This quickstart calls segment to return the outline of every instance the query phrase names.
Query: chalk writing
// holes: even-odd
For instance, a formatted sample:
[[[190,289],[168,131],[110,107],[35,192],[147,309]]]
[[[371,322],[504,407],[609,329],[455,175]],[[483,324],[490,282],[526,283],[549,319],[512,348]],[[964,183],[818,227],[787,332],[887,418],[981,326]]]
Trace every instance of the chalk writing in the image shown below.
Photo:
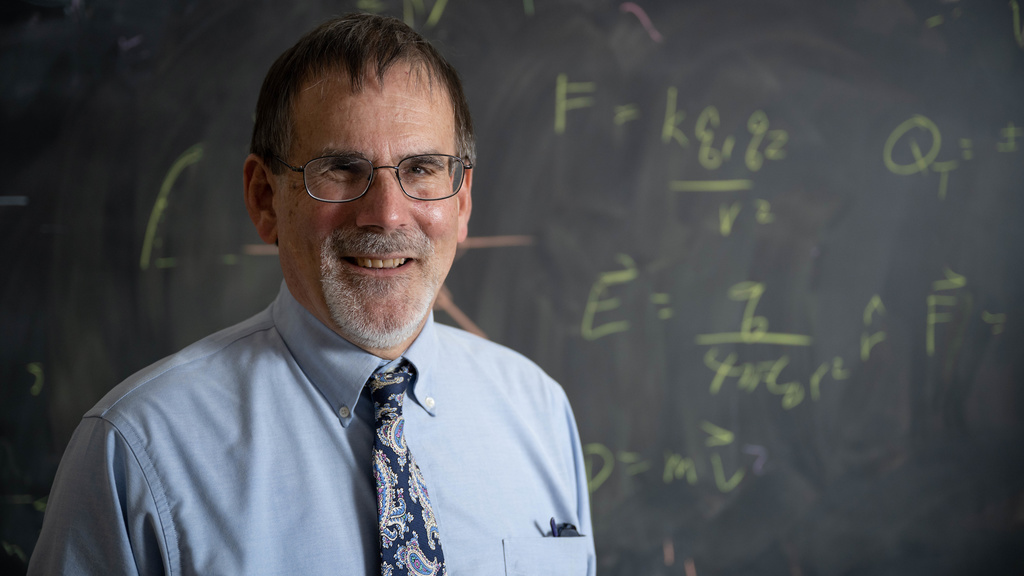
[[[765,159],[772,160],[780,160],[786,157],[784,147],[788,140],[788,133],[784,130],[769,130],[769,121],[766,114],[762,110],[757,110],[748,118],[747,127],[752,137],[744,156],[746,165],[749,170],[755,172],[760,170]],[[766,136],[770,142],[763,153],[758,150]]]
[[[848,371],[844,369],[844,362],[842,358],[837,356],[832,359],[831,363],[827,362],[821,364],[818,368],[812,375],[810,379],[810,390],[812,400],[816,401],[820,399],[820,384],[823,378],[829,374],[836,381],[848,379],[850,375]]]
[[[2,541],[2,546],[5,553],[9,556],[13,556],[19,559],[23,563],[27,563],[28,559],[21,547],[15,544],[10,543],[6,541]]]
[[[651,471],[653,467],[649,458],[638,452],[626,451],[614,452],[605,445],[598,443],[587,443],[583,448],[589,491],[593,493],[606,483],[618,466],[622,465],[622,473],[628,476],[637,476]],[[661,469],[662,481],[667,485],[683,479],[691,486],[696,485],[700,478],[697,462],[693,457],[666,450],[663,454],[663,465]],[[720,454],[712,451],[707,461],[710,465],[713,480],[717,489],[724,493],[734,490],[744,478],[745,472],[742,467],[731,474],[727,474]],[[735,433],[707,421],[701,421],[701,428],[708,436],[705,441],[706,447],[719,448],[735,444]],[[740,452],[756,457],[754,464],[755,474],[760,475],[769,455],[766,448],[758,445],[746,444]]]
[[[964,160],[973,160],[973,150],[972,148],[973,144],[971,140],[967,138],[961,138],[959,141],[962,151],[961,153]]]
[[[356,4],[358,10],[373,13],[379,13],[384,11],[387,8],[382,0],[358,0]]]
[[[784,355],[775,360],[748,362],[738,365],[739,355],[733,351],[719,361],[719,347],[712,347],[704,354],[704,364],[715,374],[708,389],[711,395],[719,394],[727,378],[736,378],[738,389],[752,393],[764,382],[766,390],[775,395],[782,396],[781,403],[783,409],[789,410],[799,405],[806,397],[805,387],[798,381],[779,383],[779,379],[783,370],[790,364],[789,355]],[[812,400],[820,400],[820,383],[827,375],[836,381],[848,379],[850,374],[844,367],[844,360],[835,356],[831,361],[822,363],[810,377],[810,389]]]
[[[730,235],[735,221],[744,205],[740,202],[734,202],[730,204],[724,202],[719,209],[719,231],[722,236],[726,237]],[[776,216],[771,211],[771,206],[769,202],[765,200],[759,199],[754,201],[756,208],[755,221],[762,225],[774,222]]]
[[[696,465],[692,458],[673,453],[665,453],[665,465],[663,471],[663,479],[664,483],[668,484],[676,480],[685,478],[690,485],[695,485],[698,480]]]
[[[15,505],[31,505],[36,512],[45,512],[47,505],[48,497],[37,498],[29,494],[17,494],[15,495],[8,495],[4,498],[7,503]]]
[[[740,332],[732,332],[704,334],[696,336],[697,345],[714,345],[726,343],[761,344],[775,344],[787,346],[809,346],[812,342],[811,337],[806,335],[768,332],[768,320],[763,316],[755,316],[755,310],[765,290],[764,283],[752,282],[748,281],[736,284],[729,289],[728,296],[731,300],[747,302],[741,321]]]
[[[738,469],[731,477],[727,478],[724,469],[720,454],[711,454],[710,458],[712,465],[714,477],[716,485],[721,492],[725,493],[732,492],[742,480],[745,472],[743,469]]]
[[[784,130],[769,130],[769,120],[763,111],[757,110],[748,118],[747,127],[752,137],[744,154],[744,162],[751,172],[759,171],[763,166],[765,160],[780,160],[786,157],[785,145],[788,141],[788,133]],[[715,130],[720,124],[720,116],[716,106],[707,106],[695,121],[695,135],[699,142],[698,160],[708,171],[717,169],[732,156],[736,141],[733,136],[725,137],[720,149],[715,147]],[[670,180],[669,187],[670,192],[710,192],[725,193],[753,190],[754,182],[750,179],[702,180]],[[686,113],[676,109],[677,90],[673,87],[668,91],[665,123],[662,130],[662,141],[666,143],[674,140],[687,147],[689,142],[679,126]],[[744,204],[740,200],[720,203],[719,209],[718,230],[723,237],[729,237]],[[760,224],[768,224],[776,220],[769,201],[759,198],[754,202],[755,208],[755,221]]]
[[[144,270],[148,269],[155,240],[157,227],[168,202],[168,197],[176,180],[185,168],[200,161],[203,156],[203,144],[199,143],[185,150],[174,162],[164,178],[152,210],[145,234],[140,259],[140,268]],[[157,267],[170,267],[166,265],[161,266]],[[169,265],[173,266],[173,262]]]
[[[887,168],[892,172],[899,175],[910,175],[927,171],[929,165],[933,163],[938,155],[941,147],[941,135],[936,125],[929,119],[921,115],[916,115],[897,126],[888,137],[883,148],[883,160]],[[913,157],[913,163],[899,164],[892,156],[897,143],[905,136],[915,130],[919,131],[923,130],[927,132],[930,138],[931,144],[927,154],[922,154],[917,140],[911,137],[908,145]]]
[[[704,420],[701,424],[701,429],[705,431],[708,435],[705,441],[705,445],[709,447],[723,446],[731,444],[735,438],[733,433],[712,423]]]
[[[571,110],[592,106],[594,101],[593,97],[585,96],[571,98],[567,95],[581,93],[593,93],[596,89],[596,82],[569,82],[567,74],[563,73],[558,75],[556,82],[555,113],[554,128],[556,134],[564,134],[566,126],[566,113]]]
[[[771,204],[765,200],[759,199],[754,201],[757,207],[756,219],[759,224],[768,224],[775,221],[775,216],[771,210]]]
[[[934,294],[928,294],[926,298],[927,311],[925,340],[927,356],[935,356],[935,333],[937,324],[952,322],[954,318],[953,314],[947,311],[941,311],[957,305],[958,300],[957,296]],[[933,290],[937,292],[957,290],[966,286],[966,278],[948,268],[944,268],[944,279],[933,282]]]
[[[726,137],[720,149],[716,149],[713,145],[715,137],[714,129],[719,127],[720,122],[719,112],[715,106],[707,106],[698,117],[695,126],[695,135],[700,143],[698,155],[698,160],[707,170],[714,170],[719,168],[723,162],[729,160],[735,143],[735,138],[731,136]]]
[[[991,313],[987,311],[983,311],[982,318],[984,322],[992,325],[992,335],[1001,334],[1004,330],[1007,317],[1006,313]]]
[[[581,327],[581,333],[586,340],[595,340],[607,335],[628,330],[630,323],[626,320],[619,320],[605,323],[595,327],[594,320],[597,314],[618,308],[621,304],[619,299],[606,297],[608,288],[615,285],[627,283],[636,279],[638,275],[636,265],[632,258],[624,254],[618,254],[616,258],[624,268],[620,270],[602,273],[592,287],[587,301]]]
[[[1024,137],[1024,127],[1017,127],[1011,121],[1007,126],[1000,131],[1000,133],[1005,139],[1005,141],[997,143],[997,150],[1000,152],[1012,152],[1018,150],[1017,138]]]
[[[938,128],[930,119],[921,115],[916,115],[897,126],[886,140],[883,151],[883,161],[889,170],[897,175],[927,174],[929,168],[940,174],[939,189],[939,199],[945,199],[948,186],[949,172],[958,167],[958,162],[954,160],[939,162],[935,161],[941,149],[942,138]],[[913,136],[908,137],[908,146],[914,162],[900,164],[894,159],[893,154],[897,143],[912,131],[920,132],[922,129],[928,133],[931,145],[926,154],[922,154],[920,146]]]
[[[743,202],[722,203],[719,208],[719,232],[724,237],[730,236],[735,222],[743,207]],[[775,215],[771,210],[771,206],[768,201],[761,199],[754,200],[756,208],[755,221],[761,225],[772,223],[775,219]]]
[[[657,310],[657,317],[662,320],[667,320],[671,318],[673,314],[673,309],[667,306],[670,302],[670,294],[666,293],[655,293],[650,296],[650,302],[658,306],[664,306]]]
[[[403,0],[403,18],[406,24],[411,27],[415,26],[416,15],[427,11],[423,0]],[[448,0],[436,0],[430,11],[424,26],[430,28],[434,26],[439,22]]]
[[[608,478],[614,469],[616,461],[626,465],[625,472],[627,476],[635,476],[647,471],[651,468],[651,463],[640,454],[635,452],[620,452],[616,455],[604,445],[597,443],[592,443],[584,446],[584,457],[595,456],[601,459],[601,467],[595,476],[589,458],[586,464],[588,480],[588,490],[592,493],[598,489]]]
[[[38,396],[42,391],[44,383],[44,374],[42,364],[38,362],[34,362],[27,365],[26,370],[35,378],[30,389],[30,394],[33,396]]]
[[[724,203],[720,205],[719,212],[720,232],[722,236],[729,236],[732,230],[732,226],[739,213],[743,205],[739,202],[734,202],[730,204]]]
[[[883,330],[869,334],[868,328],[872,325],[873,318],[876,313],[880,316],[885,314],[885,308],[881,300],[880,296],[876,294],[871,299],[865,309],[863,315],[863,323],[864,329],[861,336],[860,354],[861,360],[866,362],[870,357],[870,353],[872,348],[886,339],[886,334]]]
[[[905,176],[916,174],[926,175],[930,171],[939,174],[938,198],[944,200],[948,192],[950,173],[959,167],[959,161],[954,159],[937,161],[942,145],[942,136],[936,124],[927,117],[920,115],[916,115],[898,125],[890,134],[883,147],[883,163],[894,174]],[[1017,127],[1013,122],[1009,122],[1006,127],[999,131],[1003,140],[997,143],[996,148],[998,152],[1008,153],[1017,151],[1019,147],[1017,140],[1024,137],[1024,127]],[[967,138],[960,138],[961,159],[969,161],[974,158],[973,141]],[[922,152],[922,148],[918,141],[919,137],[931,143],[926,153]]]
[[[749,190],[753,188],[753,181],[748,179],[736,179],[732,180],[678,180],[670,181],[669,190],[675,192],[731,192]]]
[[[621,125],[639,118],[639,110],[636,105],[630,104],[625,105],[616,106],[615,110],[614,121],[616,125]]]
[[[685,110],[678,110],[676,104],[678,95],[678,91],[676,87],[670,87],[667,89],[666,102],[666,109],[665,118],[662,129],[662,142],[667,144],[674,139],[681,146],[685,147],[689,146],[689,140],[679,126],[685,117]]]
[[[641,454],[634,452],[620,452],[618,455],[619,462],[626,464],[626,474],[629,476],[634,476],[645,472],[651,468],[649,461],[643,459]]]
[[[591,494],[601,487],[611,474],[614,468],[615,460],[614,453],[601,443],[590,443],[583,446],[584,457],[586,458],[586,462],[585,466],[588,480],[588,489]],[[595,474],[591,463],[591,455],[601,459],[601,466]]]

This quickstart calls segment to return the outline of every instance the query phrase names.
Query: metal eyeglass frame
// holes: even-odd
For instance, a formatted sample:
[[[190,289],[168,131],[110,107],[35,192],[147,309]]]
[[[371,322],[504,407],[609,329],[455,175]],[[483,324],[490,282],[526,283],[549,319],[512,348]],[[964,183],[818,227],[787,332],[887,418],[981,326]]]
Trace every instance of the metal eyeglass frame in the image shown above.
[[[327,155],[314,158],[297,167],[290,164],[275,154],[273,158],[294,172],[301,173],[303,177],[303,184],[308,195],[317,201],[329,203],[345,203],[354,201],[364,196],[372,184],[377,169],[390,168],[394,170],[400,187],[407,197],[414,200],[428,202],[443,200],[453,197],[459,192],[465,181],[465,171],[471,169],[475,166],[468,163],[458,156],[443,154],[422,154],[410,156],[402,159],[399,164],[413,158],[428,156],[441,156],[453,159],[460,163],[463,167],[462,178],[457,187],[451,194],[443,197],[427,199],[413,196],[406,191],[400,177],[397,165],[391,166],[374,166],[372,161],[364,159],[371,167],[370,176],[364,189],[359,195],[349,199],[341,200],[330,200],[317,197],[310,190],[305,178],[305,167],[311,163],[324,158],[340,157],[336,155]]]

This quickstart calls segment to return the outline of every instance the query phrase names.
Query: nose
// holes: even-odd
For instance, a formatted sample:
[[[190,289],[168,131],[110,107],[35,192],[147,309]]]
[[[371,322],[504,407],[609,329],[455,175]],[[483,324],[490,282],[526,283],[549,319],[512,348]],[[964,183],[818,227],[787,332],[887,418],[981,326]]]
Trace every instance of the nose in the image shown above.
[[[406,225],[410,217],[410,207],[412,200],[405,195],[398,180],[397,171],[393,166],[375,167],[369,188],[363,196],[351,203],[357,211],[356,218],[356,224],[361,227],[369,227],[385,233],[393,231]]]

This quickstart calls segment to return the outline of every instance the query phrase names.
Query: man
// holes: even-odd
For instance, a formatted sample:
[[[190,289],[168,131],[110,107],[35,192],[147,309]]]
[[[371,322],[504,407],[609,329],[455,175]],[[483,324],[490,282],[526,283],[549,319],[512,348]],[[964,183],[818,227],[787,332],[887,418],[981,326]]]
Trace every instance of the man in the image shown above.
[[[584,463],[571,410],[562,389],[531,362],[504,348],[433,321],[430,311],[470,218],[474,143],[468,110],[456,72],[430,45],[398,20],[360,14],[330,21],[308,34],[274,63],[261,89],[251,150],[243,168],[246,207],[263,241],[278,244],[284,282],[277,298],[265,312],[205,339],[127,379],[87,413],[71,441],[58,472],[30,570],[32,574],[594,574],[595,564]]]

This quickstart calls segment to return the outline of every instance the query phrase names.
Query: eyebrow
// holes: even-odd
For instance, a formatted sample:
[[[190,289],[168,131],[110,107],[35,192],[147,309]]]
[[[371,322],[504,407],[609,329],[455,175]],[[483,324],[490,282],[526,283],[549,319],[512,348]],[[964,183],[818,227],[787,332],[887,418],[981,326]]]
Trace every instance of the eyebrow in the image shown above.
[[[320,149],[316,157],[334,156],[351,157],[359,158],[373,162],[368,156],[360,151],[351,149],[341,149],[329,147],[325,147]],[[447,154],[436,149],[428,149],[424,151],[418,151],[406,154],[401,157],[398,161],[414,156],[440,154]]]
[[[326,147],[319,150],[317,157],[332,156],[346,156],[367,159],[365,155],[357,150],[332,148],[330,147]]]

